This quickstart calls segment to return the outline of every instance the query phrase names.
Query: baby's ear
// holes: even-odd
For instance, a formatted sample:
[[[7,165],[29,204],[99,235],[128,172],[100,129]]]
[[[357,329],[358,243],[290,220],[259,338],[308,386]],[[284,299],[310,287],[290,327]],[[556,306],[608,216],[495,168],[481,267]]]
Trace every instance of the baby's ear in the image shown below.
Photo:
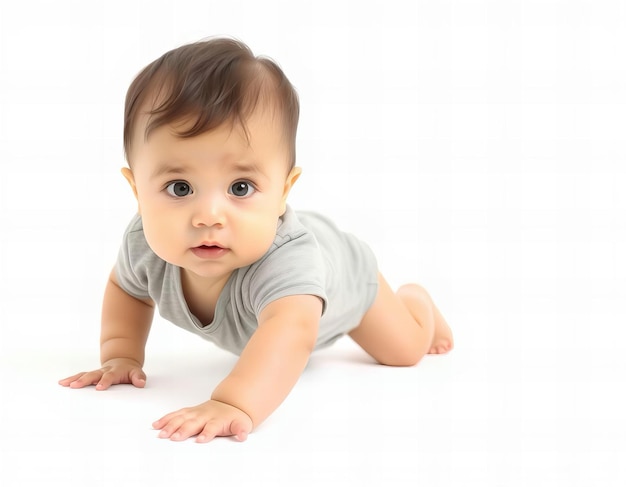
[[[124,166],[121,170],[122,174],[129,184],[130,185],[134,195],[137,200],[138,198],[137,190],[136,186],[133,173],[132,174],[132,170]]]
[[[287,198],[291,189],[302,173],[302,169],[299,167],[293,167],[287,177],[285,182],[282,200],[281,202],[282,206],[282,213],[286,212],[286,204]]]

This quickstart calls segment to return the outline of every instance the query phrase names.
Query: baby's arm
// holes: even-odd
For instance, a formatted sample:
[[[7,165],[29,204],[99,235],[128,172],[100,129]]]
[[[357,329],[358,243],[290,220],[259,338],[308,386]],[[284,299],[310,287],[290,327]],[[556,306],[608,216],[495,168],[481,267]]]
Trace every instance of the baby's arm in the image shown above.
[[[308,295],[299,295],[282,298],[268,305],[260,314],[258,328],[250,340],[233,370],[215,389],[210,400],[198,406],[174,412],[154,423],[154,428],[162,430],[159,437],[182,440],[198,434],[198,442],[210,441],[216,436],[235,436],[241,440],[245,439],[250,431],[264,420],[281,404],[297,381],[304,369],[315,344],[322,307],[321,299]]]
[[[259,318],[259,327],[244,350],[236,366],[226,379],[219,384],[212,394],[212,399],[234,406],[246,412],[251,418],[255,426],[261,423],[282,403],[297,381],[304,369],[315,344],[322,307],[321,299],[306,294],[284,298],[268,305],[262,312]]]
[[[154,311],[154,303],[149,300],[140,300],[131,296],[120,287],[115,276],[116,272],[112,271],[106,287],[103,302],[100,347],[102,368],[89,372],[83,372],[59,381],[60,385],[79,388],[89,385],[96,385],[97,390],[105,390],[114,384],[131,383],[138,387],[143,387],[145,383],[145,375],[142,370],[145,354],[145,346],[151,325]]]

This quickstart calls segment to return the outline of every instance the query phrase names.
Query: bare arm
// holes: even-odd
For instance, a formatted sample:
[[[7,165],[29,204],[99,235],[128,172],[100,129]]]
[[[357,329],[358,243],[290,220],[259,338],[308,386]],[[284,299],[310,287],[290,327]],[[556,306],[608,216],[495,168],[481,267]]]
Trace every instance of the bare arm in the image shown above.
[[[145,348],[154,313],[154,303],[150,300],[140,300],[126,293],[118,284],[114,271],[112,270],[105,291],[103,302],[100,346],[101,350],[101,361],[103,365],[111,359],[126,358],[136,361],[143,367],[145,356]]]
[[[161,430],[159,437],[175,440],[183,440],[198,434],[197,442],[207,442],[218,436],[235,436],[240,440],[245,440],[249,432],[269,416],[284,400],[299,378],[315,345],[322,306],[320,298],[308,295],[299,295],[282,298],[268,305],[261,313],[258,328],[246,346],[233,370],[215,389],[210,400],[197,406],[173,412],[153,423],[153,428]]]
[[[250,340],[233,370],[217,387],[212,394],[212,399],[234,406],[249,414],[255,427],[264,420],[282,403],[297,381],[304,369],[315,344],[322,307],[321,300],[315,296],[299,295],[280,299],[268,305],[262,312],[259,318],[259,327]]]
[[[94,384],[98,390],[105,390],[113,384],[130,383],[138,387],[144,387],[146,377],[142,369],[145,356],[145,346],[150,328],[154,311],[153,301],[136,299],[125,292],[118,284],[113,270],[106,285],[103,303],[100,346],[102,367],[94,371],[77,373],[58,382],[62,385],[74,388],[79,388]]]

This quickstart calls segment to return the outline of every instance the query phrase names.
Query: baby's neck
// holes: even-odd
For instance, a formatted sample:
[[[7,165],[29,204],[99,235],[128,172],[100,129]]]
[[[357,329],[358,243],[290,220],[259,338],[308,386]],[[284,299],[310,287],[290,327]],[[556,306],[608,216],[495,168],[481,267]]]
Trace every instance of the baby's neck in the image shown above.
[[[226,284],[232,272],[223,276],[215,277],[206,277],[198,275],[181,268],[180,273],[181,284],[184,297],[188,307],[192,314],[205,326],[211,324],[214,318],[215,308],[220,295]]]

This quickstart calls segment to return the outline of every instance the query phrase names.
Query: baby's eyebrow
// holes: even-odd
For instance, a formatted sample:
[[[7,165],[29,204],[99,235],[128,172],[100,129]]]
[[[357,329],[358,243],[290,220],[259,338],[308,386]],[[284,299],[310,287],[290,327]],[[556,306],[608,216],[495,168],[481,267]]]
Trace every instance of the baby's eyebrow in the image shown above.
[[[251,162],[235,161],[237,162],[227,163],[229,171],[238,175],[265,176],[265,174],[257,164]],[[188,169],[183,166],[168,162],[160,164],[154,169],[151,175],[151,179],[157,179],[165,175],[179,175],[188,173]]]
[[[263,173],[257,165],[253,163],[242,162],[238,161],[233,163],[230,168],[233,172],[240,173],[255,175],[261,174],[262,175]]]
[[[168,174],[166,175],[173,174],[171,175],[180,174],[184,174],[186,171],[186,169],[180,166],[175,165],[167,163],[158,166],[153,172],[151,178],[156,179],[162,176]]]

